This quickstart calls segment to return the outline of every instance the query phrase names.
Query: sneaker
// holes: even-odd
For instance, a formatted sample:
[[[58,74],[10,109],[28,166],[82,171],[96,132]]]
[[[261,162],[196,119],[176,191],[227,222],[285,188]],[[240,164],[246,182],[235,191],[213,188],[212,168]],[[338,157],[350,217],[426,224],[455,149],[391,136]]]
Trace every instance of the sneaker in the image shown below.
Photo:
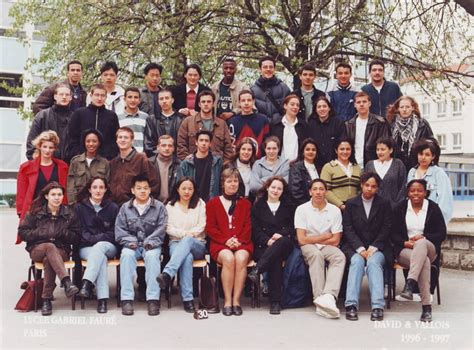
[[[319,307],[316,307],[316,314],[317,314],[321,316],[329,319],[333,319],[338,318],[333,316],[332,316],[328,313]]]
[[[406,302],[408,301],[412,302],[411,301],[421,302],[421,297],[419,293],[413,293],[413,298],[412,300],[404,298],[402,295],[396,295],[395,298],[396,301]],[[432,303],[434,298],[433,294],[431,294],[430,297],[430,302]]]
[[[313,303],[323,311],[329,315],[333,318],[339,318],[340,316],[340,312],[336,305],[336,299],[330,294],[324,294],[314,299]]]

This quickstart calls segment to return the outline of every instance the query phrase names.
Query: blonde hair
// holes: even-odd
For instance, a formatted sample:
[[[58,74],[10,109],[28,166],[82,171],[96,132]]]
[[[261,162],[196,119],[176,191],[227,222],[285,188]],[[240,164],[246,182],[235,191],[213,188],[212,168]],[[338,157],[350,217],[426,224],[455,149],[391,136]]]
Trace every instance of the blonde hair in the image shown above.
[[[46,142],[52,142],[54,145],[56,149],[60,142],[60,140],[56,132],[52,130],[48,130],[41,133],[34,139],[33,138],[32,144],[35,148],[35,150],[33,154],[33,159],[36,159],[40,154],[40,149],[43,143]]]

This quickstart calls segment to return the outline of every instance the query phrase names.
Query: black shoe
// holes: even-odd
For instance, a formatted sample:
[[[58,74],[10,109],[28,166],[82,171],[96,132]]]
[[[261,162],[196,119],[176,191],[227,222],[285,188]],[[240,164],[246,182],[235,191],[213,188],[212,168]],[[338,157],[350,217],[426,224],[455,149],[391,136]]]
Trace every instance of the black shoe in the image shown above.
[[[132,315],[134,314],[133,303],[133,301],[129,300],[125,300],[123,301],[122,302],[122,314],[127,316]]]
[[[400,295],[404,298],[408,300],[413,300],[413,292],[417,285],[417,282],[411,278],[407,279],[407,280],[404,288]]]
[[[147,301],[148,307],[148,315],[151,316],[155,316],[160,314],[160,301],[158,300],[149,300]]]
[[[168,290],[171,279],[171,277],[165,272],[163,273],[158,275],[157,279],[156,277],[158,283],[161,290],[165,290],[166,291]]]
[[[51,299],[43,299],[43,301],[41,311],[42,316],[48,316],[52,314],[52,306]]]
[[[193,300],[189,300],[191,301],[183,301],[183,307],[186,312],[190,313],[194,313],[195,309],[195,306]]]
[[[431,322],[432,320],[432,309],[431,305],[422,305],[422,313],[420,319],[423,322]]]
[[[346,307],[346,319],[352,321],[357,321],[358,319],[358,315],[357,308],[353,305]]]
[[[93,283],[86,279],[84,279],[80,290],[78,294],[79,297],[82,297],[87,299],[91,297],[92,293]]]
[[[251,271],[248,275],[248,277],[252,282],[254,285],[258,285],[260,282],[260,274],[258,268],[259,267],[253,267]]]
[[[243,313],[243,311],[240,305],[237,305],[232,307],[232,311],[233,315],[237,316],[241,316]]]
[[[72,284],[71,280],[69,276],[65,276],[61,281],[62,284],[64,288],[66,296],[69,297],[71,297],[78,293],[79,291],[78,287],[73,284]]]
[[[107,313],[107,299],[99,299],[98,301],[97,308],[97,312],[100,313]]]
[[[233,307],[231,306],[224,306],[222,311],[223,315],[227,316],[231,316],[233,313]]]
[[[271,302],[270,307],[270,314],[276,315],[280,314],[281,308],[281,306],[279,302]]]
[[[384,313],[383,309],[379,308],[376,308],[372,310],[371,315],[371,321],[382,321],[383,319],[383,313]]]

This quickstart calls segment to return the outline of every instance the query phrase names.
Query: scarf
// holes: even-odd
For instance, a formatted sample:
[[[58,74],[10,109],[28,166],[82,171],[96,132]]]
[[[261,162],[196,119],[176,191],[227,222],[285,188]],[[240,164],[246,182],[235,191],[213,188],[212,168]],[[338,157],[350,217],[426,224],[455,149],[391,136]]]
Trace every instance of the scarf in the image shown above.
[[[419,123],[418,117],[414,114],[407,118],[403,118],[398,115],[396,117],[393,129],[393,139],[396,140],[399,136],[402,141],[402,151],[406,151],[410,152],[412,146],[415,141],[415,136],[417,132]],[[408,143],[408,148],[406,149],[405,147]]]
[[[230,216],[232,216],[235,210],[237,202],[240,197],[238,194],[239,193],[236,193],[232,195],[228,195],[224,193],[223,192],[223,197],[227,200],[231,201],[231,206],[229,207],[228,214]]]

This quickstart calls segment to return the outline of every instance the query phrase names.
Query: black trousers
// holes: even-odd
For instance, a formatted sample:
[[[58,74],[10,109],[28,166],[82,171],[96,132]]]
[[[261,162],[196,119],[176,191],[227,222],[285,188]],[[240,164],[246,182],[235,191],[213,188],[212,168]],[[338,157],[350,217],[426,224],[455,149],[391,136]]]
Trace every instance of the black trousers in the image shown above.
[[[294,247],[294,243],[288,237],[282,237],[269,246],[265,249],[262,255],[258,258],[257,267],[260,273],[268,272],[269,296],[270,302],[280,302],[282,293],[282,279],[283,271],[282,262],[286,260],[291,253]]]

